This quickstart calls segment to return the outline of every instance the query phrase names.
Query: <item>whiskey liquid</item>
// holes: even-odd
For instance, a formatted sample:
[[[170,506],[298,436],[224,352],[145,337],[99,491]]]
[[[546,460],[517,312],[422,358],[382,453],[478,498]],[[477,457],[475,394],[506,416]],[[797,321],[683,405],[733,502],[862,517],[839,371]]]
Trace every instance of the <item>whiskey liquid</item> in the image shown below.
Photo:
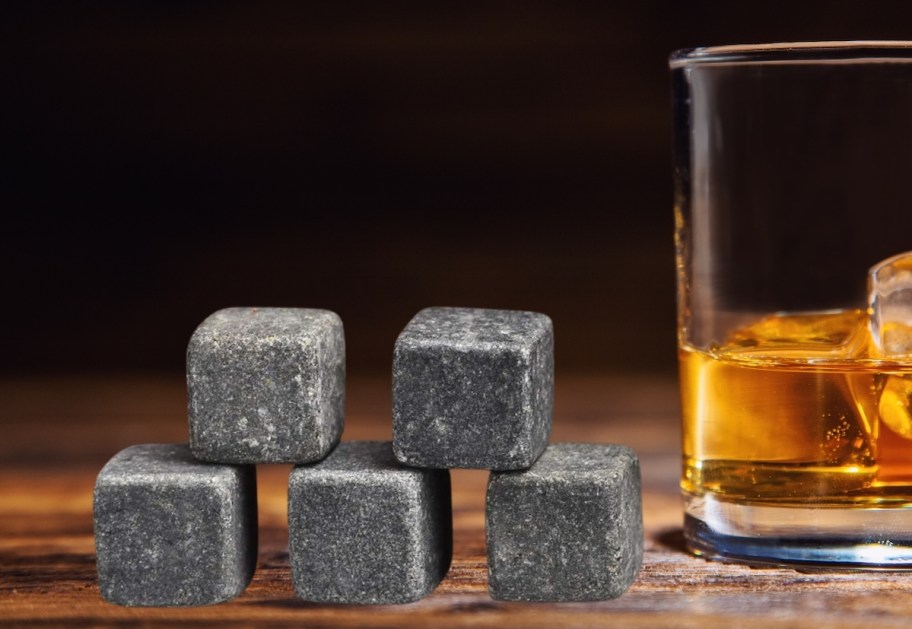
[[[843,505],[864,507],[912,505],[912,365],[878,355],[869,333],[867,313],[858,309],[823,313],[772,315],[733,333],[724,345],[702,350],[684,346],[680,352],[683,417],[683,466],[682,487],[690,496],[712,496],[729,502],[750,503]]]

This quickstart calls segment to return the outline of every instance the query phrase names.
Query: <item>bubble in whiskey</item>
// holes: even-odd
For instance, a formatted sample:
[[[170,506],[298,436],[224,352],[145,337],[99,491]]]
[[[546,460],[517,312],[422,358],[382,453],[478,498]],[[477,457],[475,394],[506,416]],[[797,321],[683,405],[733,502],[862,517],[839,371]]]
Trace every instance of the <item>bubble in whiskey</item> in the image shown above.
[[[882,422],[897,434],[907,439],[912,439],[912,376],[894,376],[887,376],[879,401],[878,409]]]
[[[822,419],[828,427],[823,436],[824,441],[820,445],[822,461],[829,465],[838,465],[843,464],[852,459],[854,455],[861,453],[867,441],[862,435],[858,427],[852,424],[844,414],[839,414],[834,420],[828,412]]]

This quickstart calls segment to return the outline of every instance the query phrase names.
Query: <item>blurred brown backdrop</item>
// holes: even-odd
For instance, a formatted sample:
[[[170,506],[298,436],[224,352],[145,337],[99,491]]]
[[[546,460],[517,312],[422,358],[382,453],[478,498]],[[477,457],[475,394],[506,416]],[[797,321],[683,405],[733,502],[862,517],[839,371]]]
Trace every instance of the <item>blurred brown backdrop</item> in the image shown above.
[[[556,328],[558,372],[624,371],[673,373],[675,367],[670,112],[666,59],[671,50],[695,45],[814,39],[912,38],[910,12],[903,2],[710,3],[706,2],[326,3],[191,2],[35,2],[1,10],[0,225],[3,286],[1,372],[10,375],[86,372],[180,371],[191,330],[212,310],[231,305],[324,307],[338,311],[346,325],[350,373],[379,373],[388,369],[394,338],[413,313],[426,305],[455,305],[532,309],[552,315]]]

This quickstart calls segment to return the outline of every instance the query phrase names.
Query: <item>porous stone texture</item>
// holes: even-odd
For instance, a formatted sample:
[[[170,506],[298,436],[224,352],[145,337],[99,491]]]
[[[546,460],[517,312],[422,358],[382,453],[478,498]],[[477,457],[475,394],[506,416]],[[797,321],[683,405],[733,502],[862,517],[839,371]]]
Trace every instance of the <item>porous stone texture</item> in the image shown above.
[[[251,466],[218,465],[202,463],[195,459],[186,445],[153,444],[132,446],[120,452],[105,465],[97,478],[94,491],[94,524],[99,585],[103,597],[113,603],[128,606],[187,606],[219,603],[235,597],[245,589],[253,574],[257,556],[257,509],[255,469]]]
[[[278,308],[229,308],[214,313],[197,328],[190,340],[187,353],[187,371],[189,406],[190,448],[200,460],[228,463],[302,463],[320,460],[339,442],[344,422],[345,346],[342,322],[336,314],[326,310]]]
[[[311,602],[365,604],[393,604],[413,602],[429,594],[445,575],[450,565],[452,549],[452,525],[449,472],[442,470],[426,470],[403,467],[394,458],[390,442],[343,442],[325,460],[315,465],[295,467],[290,474],[288,502],[290,560],[294,587],[300,597]]]
[[[393,362],[393,441],[396,458],[405,464],[425,468],[473,468],[497,470],[526,469],[537,459],[547,444],[552,422],[553,376],[553,330],[551,320],[545,315],[533,312],[459,308],[429,308],[417,313],[396,340]]]
[[[556,444],[549,447],[528,471],[492,473],[489,479],[486,501],[486,530],[489,570],[489,588],[492,598],[515,601],[595,601],[616,598],[630,586],[641,567],[643,554],[643,530],[639,465],[635,453],[624,445]]]

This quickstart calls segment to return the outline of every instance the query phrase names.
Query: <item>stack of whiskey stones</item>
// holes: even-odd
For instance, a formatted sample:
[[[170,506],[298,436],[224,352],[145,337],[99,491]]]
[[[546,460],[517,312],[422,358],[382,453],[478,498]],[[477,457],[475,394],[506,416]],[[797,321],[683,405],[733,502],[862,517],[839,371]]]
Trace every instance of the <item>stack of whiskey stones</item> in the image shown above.
[[[94,498],[97,563],[101,593],[110,602],[134,606],[202,605],[227,601],[243,592],[257,564],[256,464],[295,463],[289,479],[288,508],[291,574],[297,595],[311,602],[382,604],[413,602],[429,594],[445,576],[452,556],[449,468],[491,469],[486,511],[491,596],[500,599],[538,601],[601,600],[616,597],[628,588],[641,565],[643,545],[638,463],[631,449],[616,445],[547,444],[551,428],[553,377],[553,332],[549,318],[530,312],[443,308],[426,309],[415,316],[396,341],[393,368],[393,442],[340,442],[344,421],[344,336],[339,316],[326,310],[233,308],[216,312],[197,328],[187,350],[190,445],[134,445],[115,456],[98,475]]]

